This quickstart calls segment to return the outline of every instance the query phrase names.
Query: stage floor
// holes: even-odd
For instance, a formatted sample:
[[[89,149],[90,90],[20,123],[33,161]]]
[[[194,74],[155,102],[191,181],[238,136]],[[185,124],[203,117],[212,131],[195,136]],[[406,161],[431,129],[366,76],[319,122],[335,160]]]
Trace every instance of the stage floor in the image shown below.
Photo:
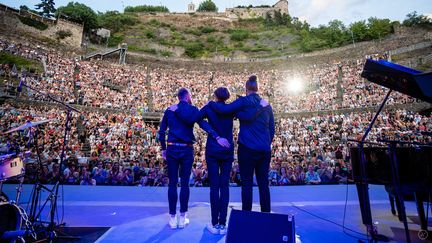
[[[68,227],[111,227],[108,231],[99,238],[97,242],[225,242],[225,236],[213,235],[206,230],[205,226],[210,220],[209,188],[191,188],[189,215],[191,222],[184,230],[172,230],[167,226],[168,216],[167,188],[154,187],[64,186],[64,221]],[[364,238],[364,236],[345,230],[336,224],[342,225],[347,192],[348,193],[345,226],[350,229],[360,232],[365,233],[364,227],[361,222],[361,216],[355,186],[351,185],[321,185],[317,186],[301,186],[271,187],[272,211],[278,213],[295,215],[296,233],[300,242],[358,242],[353,236]],[[370,194],[373,219],[377,223],[379,232],[389,237],[392,242],[405,242],[403,226],[391,213],[387,194],[382,186],[370,186]],[[423,242],[416,236],[419,229],[416,209],[414,202],[406,202],[407,212],[412,242]],[[230,207],[241,209],[241,199],[240,188],[233,186],[230,190]],[[31,185],[26,185],[20,202],[25,209],[31,191]],[[15,198],[15,185],[4,185],[3,191],[11,198]],[[254,187],[254,211],[259,211],[258,190]],[[58,210],[59,218],[62,218],[62,199],[60,197]],[[43,212],[43,217],[47,217],[47,212]]]

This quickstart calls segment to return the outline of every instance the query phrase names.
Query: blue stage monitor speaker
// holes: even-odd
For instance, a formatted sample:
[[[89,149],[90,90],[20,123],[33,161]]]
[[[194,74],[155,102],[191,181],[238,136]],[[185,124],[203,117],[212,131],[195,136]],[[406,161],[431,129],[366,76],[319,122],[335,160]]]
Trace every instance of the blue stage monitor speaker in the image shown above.
[[[239,243],[244,242],[253,243],[255,242],[270,243],[284,242],[295,243],[295,231],[294,216],[290,215],[279,214],[237,210],[233,209],[230,216],[228,226],[228,230],[226,239],[226,243]]]

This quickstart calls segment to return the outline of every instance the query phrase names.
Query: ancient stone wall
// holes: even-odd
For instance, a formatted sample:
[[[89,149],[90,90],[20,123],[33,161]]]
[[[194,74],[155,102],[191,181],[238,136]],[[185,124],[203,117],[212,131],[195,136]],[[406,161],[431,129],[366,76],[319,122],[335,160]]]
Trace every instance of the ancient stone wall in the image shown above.
[[[63,19],[54,20],[43,18],[39,16],[32,14],[26,13],[22,13],[14,9],[6,8],[0,8],[0,27],[1,31],[14,33],[15,34],[22,32],[35,37],[42,37],[51,39],[54,41],[60,41],[60,43],[76,48],[80,48],[83,34],[83,26]],[[49,27],[44,30],[40,30],[31,26],[22,23],[19,17],[30,18],[43,23]],[[71,36],[58,40],[58,31],[70,31]]]
[[[288,1],[284,0],[279,0],[273,7],[267,8],[227,8],[225,11],[226,16],[229,18],[237,19],[235,18],[248,19],[261,17],[264,18],[269,14],[270,14],[270,16],[274,17],[275,12],[278,11],[282,14],[289,14],[288,7]]]
[[[272,8],[227,8],[225,12],[227,17],[230,18],[238,18],[245,19],[256,18],[260,17],[265,18],[268,12],[272,17],[274,15],[274,11],[276,11]]]

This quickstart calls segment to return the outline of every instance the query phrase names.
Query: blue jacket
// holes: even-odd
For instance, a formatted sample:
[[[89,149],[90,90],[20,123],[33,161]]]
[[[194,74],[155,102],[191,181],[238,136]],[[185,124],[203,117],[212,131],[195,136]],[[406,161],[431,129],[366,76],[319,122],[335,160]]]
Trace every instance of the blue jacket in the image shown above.
[[[260,112],[256,118],[251,121],[240,120],[240,129],[238,143],[253,150],[260,151],[271,151],[271,144],[275,134],[274,114],[271,106],[267,106]],[[240,97],[230,104],[225,104],[213,102],[209,102],[209,106],[218,113],[227,115],[230,114],[234,114],[241,111],[247,114],[255,114],[256,108],[260,103],[261,99],[259,95],[255,93],[253,93],[244,97]]]
[[[191,112],[190,109],[192,108],[186,106],[180,107],[175,111],[176,116],[181,120],[187,124],[192,124],[196,122],[200,123],[207,118],[208,122],[215,133],[222,137],[226,139],[230,142],[231,146],[230,148],[225,148],[221,146],[217,143],[216,137],[210,134],[207,138],[206,149],[206,154],[209,155],[210,154],[214,156],[220,155],[225,156],[227,153],[232,154],[234,153],[233,128],[233,120],[234,116],[238,118],[242,121],[250,121],[256,118],[264,109],[258,104],[258,106],[253,107],[250,112],[239,111],[234,114],[230,114],[226,115],[219,114],[214,111],[207,105],[202,108],[195,116],[190,116]],[[216,102],[220,104],[226,104],[223,102]]]
[[[166,150],[166,134],[168,129],[168,142],[176,143],[191,144],[195,143],[195,138],[193,132],[193,123],[185,123],[180,120],[173,112],[167,109],[164,113],[160,126],[159,133],[159,139],[161,144],[162,150]],[[178,102],[178,109],[184,109],[185,115],[186,116],[194,117],[198,112],[198,108],[183,101]],[[210,126],[206,121],[201,121],[198,123],[200,127],[208,133],[215,138],[219,136]]]

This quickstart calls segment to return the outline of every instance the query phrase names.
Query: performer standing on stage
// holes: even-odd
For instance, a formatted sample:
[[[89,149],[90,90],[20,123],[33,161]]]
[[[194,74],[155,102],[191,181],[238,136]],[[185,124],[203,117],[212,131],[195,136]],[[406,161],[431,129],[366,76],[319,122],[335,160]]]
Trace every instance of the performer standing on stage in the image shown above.
[[[176,117],[173,112],[167,109],[164,113],[160,126],[159,137],[162,149],[162,157],[166,160],[168,167],[169,188],[168,189],[169,213],[170,214],[169,225],[172,229],[179,228],[184,228],[189,222],[186,213],[188,211],[189,191],[189,179],[194,158],[194,154],[193,143],[196,141],[193,133],[193,124],[185,124]],[[192,105],[192,99],[189,90],[185,88],[181,88],[177,94],[179,102],[177,105],[180,108],[185,108],[185,116],[195,116],[199,109]],[[221,146],[230,147],[229,142],[224,138],[219,137],[206,121],[202,121],[198,124],[217,141]],[[180,216],[176,215],[177,198],[178,200],[177,187],[179,175],[181,184],[180,199]],[[168,140],[164,139],[168,128]]]
[[[235,114],[221,115],[214,112],[209,106],[205,106],[198,112],[196,116],[190,116],[191,110],[191,106],[178,107],[177,105],[171,106],[169,110],[174,111],[176,116],[184,122],[191,125],[195,122],[199,122],[207,118],[211,127],[220,135],[226,138],[230,144],[229,148],[221,147],[212,136],[208,136],[206,146],[206,161],[209,174],[210,186],[210,192],[211,212],[212,222],[206,226],[209,231],[214,234],[226,234],[226,222],[229,199],[229,179],[234,157],[233,126],[233,117],[235,116],[243,122],[252,122],[264,109],[258,104],[249,112],[240,111]],[[227,88],[223,87],[219,87],[213,92],[217,103],[223,104],[229,99],[230,94]],[[262,105],[269,105],[263,99]]]
[[[238,140],[238,157],[242,187],[242,209],[248,211],[252,211],[252,198],[253,176],[255,172],[259,189],[261,212],[271,212],[270,199],[270,195],[268,178],[268,174],[271,157],[271,144],[275,133],[274,116],[271,106],[267,106],[256,118],[253,122],[247,122],[240,120],[240,130]],[[247,96],[238,98],[233,102],[229,104],[224,104],[220,102],[210,102],[209,105],[215,112],[222,114],[233,114],[242,111],[248,113],[254,113],[254,107],[260,104],[261,98],[258,94],[258,86],[257,77],[253,74],[246,83],[246,92]]]

